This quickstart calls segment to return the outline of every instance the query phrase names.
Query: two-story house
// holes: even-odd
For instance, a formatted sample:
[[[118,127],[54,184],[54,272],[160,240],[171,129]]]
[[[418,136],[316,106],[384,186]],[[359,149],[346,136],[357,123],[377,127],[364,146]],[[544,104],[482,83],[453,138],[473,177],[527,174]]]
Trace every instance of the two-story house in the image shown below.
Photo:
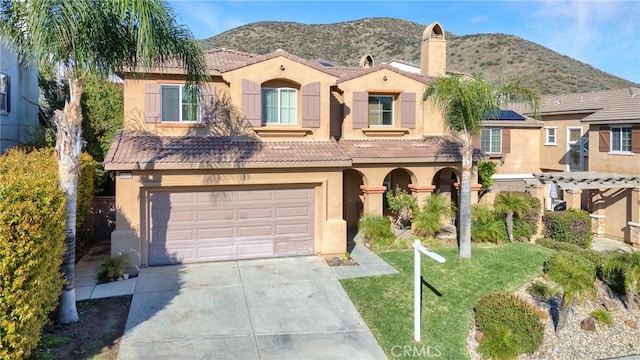
[[[365,60],[362,67],[338,67],[326,62],[310,61],[279,50],[262,56],[226,49],[212,49],[205,53],[212,81],[195,86],[186,85],[184,72],[177,68],[149,69],[124,72],[124,129],[117,134],[105,162],[105,169],[116,171],[116,229],[112,234],[112,254],[127,253],[134,263],[142,266],[182,262],[195,262],[311,254],[330,256],[345,253],[347,228],[355,227],[362,214],[382,215],[385,211],[383,197],[388,189],[399,187],[411,192],[421,201],[433,191],[441,191],[457,202],[456,189],[460,171],[460,141],[446,134],[442,119],[429,103],[422,103],[422,93],[430,79],[446,74],[446,41],[441,25],[436,22],[425,29],[421,45],[421,73],[417,74]]]
[[[38,100],[39,94],[37,69],[33,66],[26,66],[21,65],[15,52],[0,40],[0,153],[13,146],[31,141],[33,133],[38,129]]]

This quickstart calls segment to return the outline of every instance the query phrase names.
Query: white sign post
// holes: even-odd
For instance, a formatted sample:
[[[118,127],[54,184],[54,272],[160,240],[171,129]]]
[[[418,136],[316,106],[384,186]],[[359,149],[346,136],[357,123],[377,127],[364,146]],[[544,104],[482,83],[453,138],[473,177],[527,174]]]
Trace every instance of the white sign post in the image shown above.
[[[420,241],[416,239],[413,244],[414,252],[414,339],[417,343],[421,341],[421,328],[420,324],[421,316],[421,299],[420,295],[421,291],[421,258],[420,253],[421,253],[430,257],[434,260],[440,263],[446,262],[446,259],[440,255],[428,249],[421,245]]]

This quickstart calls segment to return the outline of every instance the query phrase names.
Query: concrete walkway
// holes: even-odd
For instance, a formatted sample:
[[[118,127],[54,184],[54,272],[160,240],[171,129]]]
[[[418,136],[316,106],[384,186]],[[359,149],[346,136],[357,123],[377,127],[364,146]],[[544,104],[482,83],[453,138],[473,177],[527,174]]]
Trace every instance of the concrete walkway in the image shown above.
[[[92,248],[76,265],[75,288],[77,301],[129,295],[133,294],[135,288],[137,283],[137,278],[133,278],[125,280],[101,284],[98,284],[97,274],[102,263],[110,257],[109,251],[110,245],[108,244],[101,244]]]
[[[335,274],[322,258],[311,256],[272,259],[250,260],[143,268],[140,272],[119,354],[121,360],[148,358],[163,359],[386,359],[384,352],[338,281]]]
[[[592,244],[592,250],[599,252],[620,251],[632,252],[635,249],[630,245],[621,241],[606,238],[598,237],[594,237]]]

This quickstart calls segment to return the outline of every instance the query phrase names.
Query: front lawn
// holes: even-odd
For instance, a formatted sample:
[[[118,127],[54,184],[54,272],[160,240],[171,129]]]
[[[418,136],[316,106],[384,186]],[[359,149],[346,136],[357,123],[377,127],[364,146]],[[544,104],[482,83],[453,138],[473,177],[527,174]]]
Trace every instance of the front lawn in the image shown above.
[[[467,359],[466,338],[473,319],[473,308],[484,293],[515,290],[530,279],[542,273],[543,262],[551,251],[529,243],[515,243],[493,248],[473,248],[471,260],[458,259],[456,248],[442,248],[434,250],[448,259],[446,263],[439,264],[427,257],[422,257],[422,278],[429,284],[423,286],[422,316],[422,343],[416,344],[413,340],[413,250],[391,251],[378,253],[382,258],[397,269],[400,273],[393,275],[343,280],[342,284],[387,355],[391,359],[399,358],[434,357],[446,359]]]

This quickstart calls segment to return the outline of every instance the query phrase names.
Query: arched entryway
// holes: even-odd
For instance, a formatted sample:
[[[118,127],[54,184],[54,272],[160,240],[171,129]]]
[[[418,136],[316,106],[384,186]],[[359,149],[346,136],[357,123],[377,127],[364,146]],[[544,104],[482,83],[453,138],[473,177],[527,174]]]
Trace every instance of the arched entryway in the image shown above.
[[[386,191],[382,199],[383,203],[383,214],[386,216],[390,215],[386,197],[386,192],[392,191],[396,189],[400,189],[410,193],[409,185],[413,182],[412,178],[414,177],[410,171],[403,168],[398,168],[391,171],[385,176],[383,184],[386,188]]]
[[[364,197],[362,193],[361,186],[366,184],[365,183],[363,174],[356,170],[351,169],[343,170],[343,216],[347,224],[347,228],[357,228],[358,222],[364,211]]]
[[[435,187],[434,192],[441,193],[454,204],[459,208],[459,198],[458,191],[455,186],[456,183],[459,183],[459,178],[457,170],[450,168],[443,168],[437,172],[434,176],[432,183]],[[457,216],[452,223],[457,226]]]

